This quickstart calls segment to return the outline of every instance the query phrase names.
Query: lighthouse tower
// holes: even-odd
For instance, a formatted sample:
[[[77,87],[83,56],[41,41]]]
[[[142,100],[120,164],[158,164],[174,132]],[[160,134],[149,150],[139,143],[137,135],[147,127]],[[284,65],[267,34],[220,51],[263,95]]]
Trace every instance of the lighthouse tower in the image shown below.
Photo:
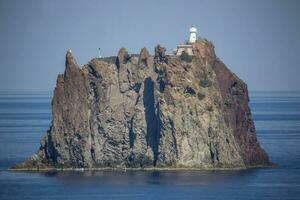
[[[189,42],[191,44],[195,43],[197,38],[196,36],[197,30],[197,28],[193,26],[191,26],[189,30],[190,31],[190,35]]]
[[[187,53],[188,55],[192,56],[194,55],[193,48],[195,47],[193,47],[197,39],[196,32],[197,34],[197,28],[193,26],[191,26],[189,30],[190,34],[189,41],[184,44],[182,44],[178,45],[176,49],[174,49],[174,54],[177,56],[181,56],[183,52]]]

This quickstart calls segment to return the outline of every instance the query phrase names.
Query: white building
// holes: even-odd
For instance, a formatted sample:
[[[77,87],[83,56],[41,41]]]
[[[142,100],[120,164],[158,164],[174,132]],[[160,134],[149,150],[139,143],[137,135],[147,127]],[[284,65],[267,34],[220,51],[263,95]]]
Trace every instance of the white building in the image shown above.
[[[196,36],[197,30],[197,28],[193,26],[191,26],[189,30],[190,31],[190,35],[189,42],[191,44],[195,43],[197,38]]]
[[[183,53],[181,52],[185,52],[189,55],[194,55],[193,50],[193,44],[196,42],[197,38],[196,34],[197,32],[197,28],[193,26],[191,26],[189,30],[190,34],[190,36],[188,42],[185,44],[181,44],[176,47],[178,48],[174,50],[174,54],[177,56],[179,56]]]

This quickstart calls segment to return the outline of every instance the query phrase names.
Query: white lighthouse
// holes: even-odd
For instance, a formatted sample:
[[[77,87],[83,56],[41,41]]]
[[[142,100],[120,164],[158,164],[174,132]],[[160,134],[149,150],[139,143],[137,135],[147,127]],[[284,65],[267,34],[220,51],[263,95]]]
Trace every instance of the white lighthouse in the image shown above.
[[[189,30],[190,34],[189,40],[186,43],[178,45],[176,49],[174,49],[174,54],[177,56],[179,56],[184,52],[191,56],[195,55],[194,54],[193,50],[193,46],[194,46],[197,39],[196,32],[197,34],[197,28],[193,26],[191,26]]]
[[[196,42],[197,36],[196,38],[197,28],[193,26],[191,26],[189,30],[190,31],[190,35],[189,42],[190,43],[192,44]]]

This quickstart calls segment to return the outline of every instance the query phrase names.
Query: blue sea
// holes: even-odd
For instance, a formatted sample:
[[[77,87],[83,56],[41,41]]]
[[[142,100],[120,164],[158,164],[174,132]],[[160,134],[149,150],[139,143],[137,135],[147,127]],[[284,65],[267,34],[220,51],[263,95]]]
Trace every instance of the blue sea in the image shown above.
[[[116,172],[112,171],[90,172],[50,172],[46,173],[28,172],[13,172],[7,171],[8,167],[21,162],[38,150],[40,140],[50,125],[51,119],[51,92],[0,92],[0,200],[13,199],[51,199],[59,200],[124,199],[200,199],[208,200],[213,199],[231,200],[236,199],[268,199],[272,200],[295,199],[300,199],[300,92],[250,92],[250,104],[255,121],[258,138],[261,144],[268,153],[272,161],[278,164],[277,168],[256,169],[232,171],[176,171],[162,172],[138,171]]]

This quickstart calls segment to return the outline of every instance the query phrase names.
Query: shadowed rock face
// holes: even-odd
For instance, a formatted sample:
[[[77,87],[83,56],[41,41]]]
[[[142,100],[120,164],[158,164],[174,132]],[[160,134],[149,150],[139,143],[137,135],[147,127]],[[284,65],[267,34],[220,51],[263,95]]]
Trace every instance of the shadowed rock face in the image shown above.
[[[249,99],[248,94],[247,85],[227,68],[218,58],[213,66],[216,73],[220,88],[224,105],[224,109],[227,116],[229,120],[230,125],[233,130],[234,136],[241,149],[240,152],[246,165],[267,165],[269,162],[268,156],[264,150],[260,146],[258,142],[256,137],[255,128],[250,109],[248,106]]]
[[[255,129],[248,103],[247,85],[235,75],[215,56],[213,44],[205,40],[198,40],[193,48],[195,56],[190,64],[174,56],[167,56],[163,47],[159,46],[155,47],[155,57],[151,56],[146,48],[142,49],[139,57],[128,54],[125,48],[120,49],[117,57],[94,59],[80,69],[71,53],[67,52],[65,73],[58,76],[57,83],[52,102],[52,108],[53,120],[50,128],[42,140],[40,149],[37,154],[14,168],[73,167],[159,167],[210,168],[217,167],[243,167],[269,164],[268,156],[260,146],[256,138]]]

